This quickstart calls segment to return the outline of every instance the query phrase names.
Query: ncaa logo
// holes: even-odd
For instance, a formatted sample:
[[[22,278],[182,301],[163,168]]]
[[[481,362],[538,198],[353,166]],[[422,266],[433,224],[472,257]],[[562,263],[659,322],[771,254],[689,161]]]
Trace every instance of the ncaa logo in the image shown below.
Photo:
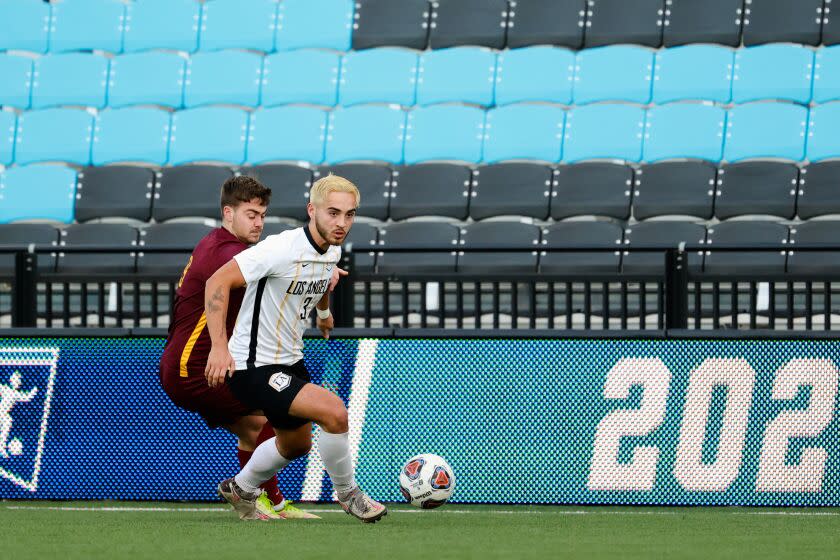
[[[404,472],[408,479],[412,481],[417,479],[419,477],[421,469],[425,464],[425,460],[422,458],[418,458],[409,462],[405,467]]]
[[[7,479],[17,486],[35,492],[37,488],[55,380],[59,348],[20,348],[0,348],[0,477]]]

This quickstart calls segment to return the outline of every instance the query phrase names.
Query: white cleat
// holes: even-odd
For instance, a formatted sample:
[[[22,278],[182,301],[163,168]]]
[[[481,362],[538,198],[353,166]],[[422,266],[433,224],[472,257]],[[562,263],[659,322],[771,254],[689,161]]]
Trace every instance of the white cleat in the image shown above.
[[[217,488],[218,495],[230,504],[242,520],[262,520],[266,521],[284,518],[274,511],[271,503],[264,492],[250,494],[237,485],[233,477],[220,482]]]
[[[368,523],[374,523],[386,515],[387,515],[387,510],[384,505],[372,499],[363,492],[357,485],[353,490],[343,495],[338,495],[339,504],[346,513],[352,515],[363,522]]]

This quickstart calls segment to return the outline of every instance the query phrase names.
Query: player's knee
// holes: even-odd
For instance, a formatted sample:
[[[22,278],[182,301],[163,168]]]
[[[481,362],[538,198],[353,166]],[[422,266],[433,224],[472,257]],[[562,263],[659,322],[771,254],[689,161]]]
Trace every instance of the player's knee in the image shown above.
[[[349,428],[349,422],[347,410],[342,403],[337,397],[334,403],[332,403],[327,413],[320,424],[326,432],[338,434],[348,432]]]

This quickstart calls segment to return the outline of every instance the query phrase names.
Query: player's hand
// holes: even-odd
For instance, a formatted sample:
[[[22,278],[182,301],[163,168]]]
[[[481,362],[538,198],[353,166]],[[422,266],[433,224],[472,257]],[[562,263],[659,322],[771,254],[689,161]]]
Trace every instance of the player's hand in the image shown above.
[[[217,387],[224,383],[226,378],[234,372],[236,368],[234,361],[226,346],[220,347],[213,346],[209,354],[205,371],[205,376],[210,387]]]
[[[321,331],[324,338],[329,339],[330,332],[334,327],[334,317],[331,313],[330,316],[324,319],[317,318],[316,327]]]
[[[329,292],[332,292],[339,281],[340,277],[347,276],[349,272],[337,266],[333,267],[333,273],[329,285]]]

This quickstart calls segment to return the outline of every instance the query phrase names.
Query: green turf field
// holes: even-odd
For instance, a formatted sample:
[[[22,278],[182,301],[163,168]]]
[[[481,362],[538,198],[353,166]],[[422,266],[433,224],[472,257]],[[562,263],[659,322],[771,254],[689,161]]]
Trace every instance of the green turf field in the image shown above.
[[[390,514],[378,524],[364,525],[339,511],[336,506],[306,506],[322,515],[321,521],[240,522],[225,506],[205,504],[86,502],[36,502],[0,501],[0,532],[3,536],[0,557],[8,559],[133,558],[176,559],[256,558],[279,559],[335,558],[339,559],[400,558],[589,558],[840,558],[840,511],[827,509],[785,510],[729,508],[536,507],[524,506],[467,506],[452,504],[431,512],[402,506],[390,506]]]

